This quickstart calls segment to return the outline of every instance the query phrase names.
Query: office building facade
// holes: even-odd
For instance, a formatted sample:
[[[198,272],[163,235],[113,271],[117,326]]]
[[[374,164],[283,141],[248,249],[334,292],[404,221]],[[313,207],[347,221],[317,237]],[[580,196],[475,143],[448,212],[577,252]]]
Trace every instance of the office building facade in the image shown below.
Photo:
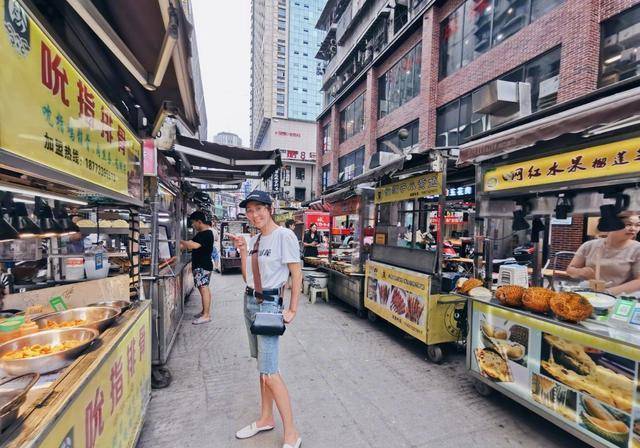
[[[327,0],[252,0],[251,146],[256,149],[272,150],[278,148],[283,156],[284,168],[274,175],[279,177],[278,181],[267,182],[263,187],[270,190],[282,199],[306,201],[313,197],[313,171],[316,143],[316,133],[315,120],[322,107],[320,88],[322,79],[315,57],[325,32],[314,27]],[[295,175],[291,178],[287,177],[290,170]],[[300,160],[304,153],[305,160]]]

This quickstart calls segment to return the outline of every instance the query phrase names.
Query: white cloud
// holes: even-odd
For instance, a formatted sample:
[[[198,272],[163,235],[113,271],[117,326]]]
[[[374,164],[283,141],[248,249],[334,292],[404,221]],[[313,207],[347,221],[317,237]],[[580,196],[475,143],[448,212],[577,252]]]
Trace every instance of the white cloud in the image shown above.
[[[250,26],[251,22],[250,7],[250,0],[192,0],[195,27],[208,122],[208,137],[210,141],[216,133],[224,131],[236,133],[242,138],[243,145],[249,146],[250,122]]]

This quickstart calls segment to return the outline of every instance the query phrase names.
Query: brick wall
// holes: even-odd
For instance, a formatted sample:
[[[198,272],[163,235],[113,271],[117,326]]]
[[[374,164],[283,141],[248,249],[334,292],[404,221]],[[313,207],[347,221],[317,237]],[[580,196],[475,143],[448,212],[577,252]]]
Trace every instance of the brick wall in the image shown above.
[[[552,254],[561,251],[568,251],[575,252],[584,241],[584,234],[585,218],[582,216],[573,216],[571,225],[552,225],[551,230],[551,245],[550,249]],[[557,259],[557,269],[564,270],[571,260],[570,256],[564,256]]]
[[[456,72],[440,81],[438,75],[440,36],[440,23],[464,0],[449,0],[429,10],[422,17],[422,25],[419,29],[404,37],[404,42],[383,61],[373,68],[348,97],[340,101],[321,117],[322,125],[331,120],[334,140],[332,153],[318,158],[317,166],[320,174],[322,166],[331,161],[332,182],[336,182],[339,157],[365,145],[366,151],[365,162],[368,166],[370,156],[376,151],[376,139],[418,118],[420,122],[420,143],[423,148],[434,147],[436,137],[436,109],[496,78],[561,44],[560,83],[557,101],[562,102],[577,98],[596,89],[599,69],[600,30],[601,22],[635,5],[640,4],[640,0],[567,0],[544,16],[535,21]],[[382,119],[377,120],[377,80],[410,49],[420,41],[422,43],[421,94]],[[342,143],[338,144],[339,126],[339,112],[364,90],[368,91],[365,97],[365,131]],[[321,173],[318,177],[318,194],[320,187]]]

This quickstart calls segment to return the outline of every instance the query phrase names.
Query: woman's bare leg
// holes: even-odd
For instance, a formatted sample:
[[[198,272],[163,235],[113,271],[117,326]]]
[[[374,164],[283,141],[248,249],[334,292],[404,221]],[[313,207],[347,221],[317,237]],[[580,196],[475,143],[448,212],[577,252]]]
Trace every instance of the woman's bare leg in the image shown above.
[[[274,399],[282,420],[284,428],[284,442],[291,445],[295,444],[299,435],[299,434],[294,424],[291,403],[288,391],[284,382],[280,374],[272,374],[270,375],[263,375],[264,381],[268,387]]]
[[[261,414],[260,418],[256,423],[258,427],[273,426],[275,423],[273,415],[273,406],[274,398],[272,392],[263,379],[263,377],[261,374],[260,379],[261,405]]]

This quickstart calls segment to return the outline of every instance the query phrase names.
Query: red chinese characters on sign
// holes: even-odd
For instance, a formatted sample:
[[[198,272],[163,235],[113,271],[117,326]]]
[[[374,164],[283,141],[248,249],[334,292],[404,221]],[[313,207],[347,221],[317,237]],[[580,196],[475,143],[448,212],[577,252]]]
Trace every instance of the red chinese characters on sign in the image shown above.
[[[117,135],[118,143],[118,150],[124,155],[126,152],[126,136],[125,131],[119,124],[118,127]]]
[[[307,160],[312,161],[316,161],[316,152],[311,152],[292,150],[286,150],[283,154],[284,158],[292,160],[298,160],[305,161]]]
[[[112,128],[113,119],[110,113],[102,107],[101,110],[101,124],[102,122],[101,131],[101,137],[106,139],[109,144],[113,141]]]
[[[94,94],[89,90],[87,85],[83,82],[80,79],[77,83],[78,90],[78,94],[77,99],[79,107],[79,116],[84,116],[90,118],[95,118],[95,105]]]
[[[98,387],[94,399],[90,401],[85,410],[85,448],[95,448],[97,439],[102,433],[104,429],[103,409],[104,401],[104,395],[102,390]]]
[[[135,349],[135,338],[132,338],[127,347],[127,370],[130,379],[135,373],[136,354]]]
[[[294,137],[299,138],[301,137],[301,134],[297,132],[278,131],[275,131],[275,135],[282,136]]]
[[[42,83],[47,89],[51,91],[54,96],[60,95],[61,100],[65,106],[69,106],[69,101],[66,96],[66,88],[68,84],[68,79],[67,72],[61,64],[62,61],[60,55],[56,54],[54,58],[51,51],[44,41],[41,44],[41,79]]]
[[[139,360],[142,361],[146,348],[145,326],[142,326],[139,331],[138,339],[139,343]]]
[[[110,374],[111,394],[111,414],[113,414],[118,405],[122,398],[123,394],[123,363],[121,357],[112,365]]]

